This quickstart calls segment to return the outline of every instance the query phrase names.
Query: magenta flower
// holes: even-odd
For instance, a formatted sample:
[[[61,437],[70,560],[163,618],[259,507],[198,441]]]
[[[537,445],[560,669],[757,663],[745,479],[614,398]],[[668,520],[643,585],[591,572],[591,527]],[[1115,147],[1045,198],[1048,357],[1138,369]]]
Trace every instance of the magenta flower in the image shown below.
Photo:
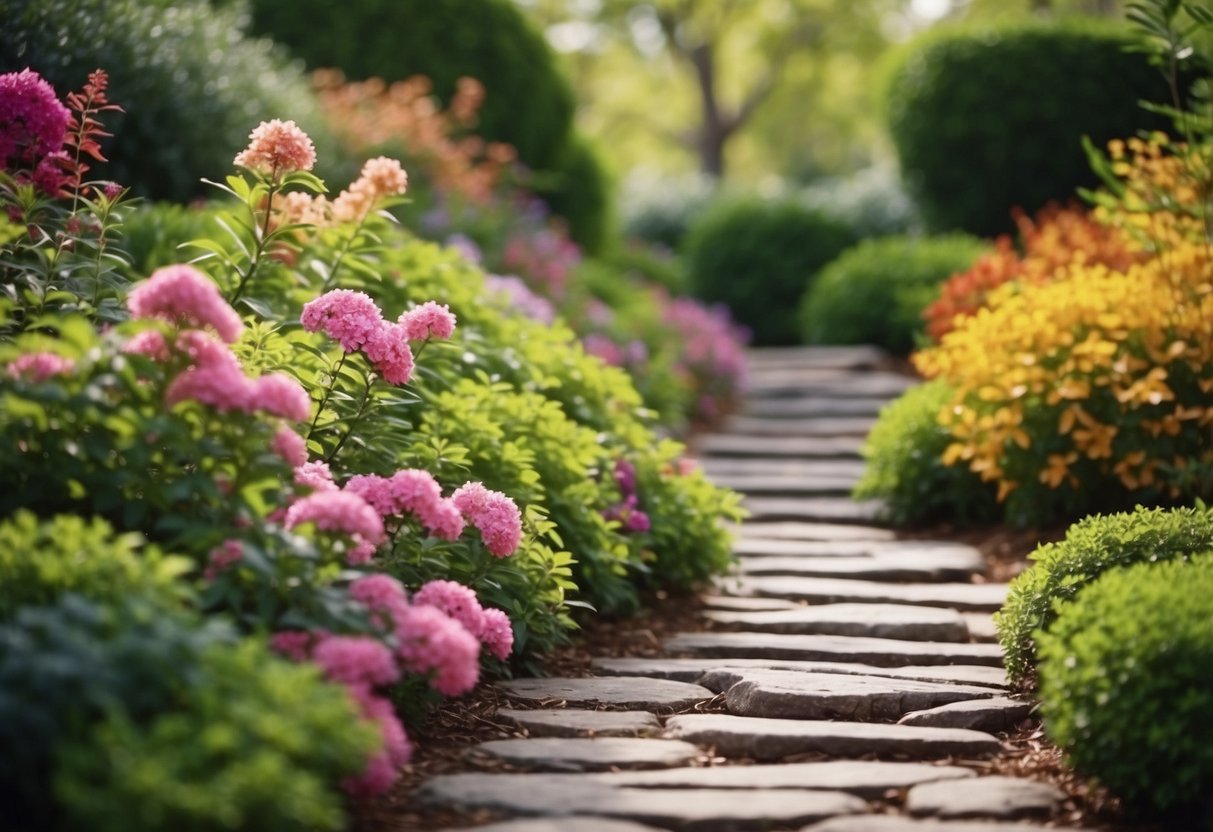
[[[250,411],[251,386],[240,368],[221,363],[208,366],[190,367],[176,377],[166,391],[166,402],[171,405],[187,400],[194,400],[211,407],[220,412]]]
[[[298,662],[304,662],[309,656],[316,636],[306,631],[281,631],[272,635],[270,639],[270,647],[278,653]]]
[[[65,141],[70,115],[69,111],[59,100],[54,90],[38,73],[27,68],[21,71],[0,74],[0,170],[12,170],[17,167],[32,168],[47,156],[60,151]]]
[[[470,633],[479,638],[482,627],[483,609],[472,589],[457,582],[448,580],[432,580],[423,585],[413,596],[413,604],[423,606],[431,606],[441,610],[453,619],[459,622]]]
[[[364,293],[347,290],[332,290],[304,305],[301,316],[301,323],[306,330],[313,332],[321,331],[341,344],[346,352],[358,351],[373,335],[379,332],[384,323],[380,311],[371,298]]]
[[[494,608],[485,608],[482,615],[480,632],[479,636],[482,642],[496,658],[503,661],[507,659],[512,652],[514,637],[511,622],[504,611]]]
[[[213,328],[225,342],[232,343],[240,337],[243,327],[240,317],[223,299],[214,283],[204,274],[192,266],[181,264],[159,268],[149,278],[132,289],[127,299],[127,306],[135,318],[155,318],[178,324]]]
[[[388,620],[379,622],[384,625],[390,625],[394,627],[400,613],[409,605],[406,593],[402,585],[395,579],[383,574],[372,574],[354,581],[350,586],[349,594],[351,598],[361,603],[374,613],[386,615]]]
[[[479,481],[463,485],[452,494],[451,500],[467,520],[477,527],[488,550],[497,557],[505,557],[513,553],[521,542],[522,535],[520,511],[514,501],[504,494],[487,489]]]
[[[169,350],[168,345],[163,335],[160,331],[153,329],[141,332],[130,338],[123,347],[123,352],[134,354],[143,355],[155,361],[162,362],[169,360]]]
[[[208,565],[204,573],[204,580],[213,581],[218,575],[243,559],[243,542],[237,539],[228,539],[221,545],[211,550],[208,556]]]
[[[455,540],[459,538],[466,526],[462,515],[456,506],[449,500],[442,500],[438,504],[431,506],[429,510],[422,518],[423,524],[431,535],[437,538],[447,540]]]
[[[356,796],[373,796],[386,792],[396,780],[399,768],[409,762],[412,750],[406,734],[397,717],[390,701],[373,693],[365,685],[351,685],[347,688],[359,706],[363,718],[378,725],[383,741],[382,749],[370,758],[364,771],[358,776],[346,780],[341,784],[347,792]]]
[[[450,503],[442,498],[440,484],[425,470],[403,469],[389,478],[372,475],[356,475],[347,482],[344,489],[360,496],[369,503],[385,518],[410,514],[416,517],[431,535],[450,540],[458,538],[463,529],[462,516]]]
[[[297,380],[283,373],[273,373],[261,377],[253,383],[252,402],[256,409],[294,421],[305,421],[309,415],[311,402],[307,394]]]
[[[414,357],[408,342],[406,327],[400,324],[382,324],[366,341],[363,347],[364,354],[388,383],[396,385],[403,385],[409,381],[414,367]]]
[[[307,452],[305,439],[289,427],[283,426],[276,431],[271,447],[273,452],[282,458],[294,469],[307,463]]]
[[[399,323],[404,326],[408,340],[426,340],[430,338],[449,339],[453,333],[456,323],[455,315],[449,311],[449,306],[429,301],[402,314],[399,319]]]
[[[302,498],[289,507],[285,521],[285,527],[290,530],[304,523],[312,523],[318,531],[349,535],[357,543],[379,544],[385,538],[382,519],[367,502],[354,494],[340,491],[321,491]]]
[[[11,377],[41,383],[55,376],[69,374],[75,367],[75,362],[68,358],[49,352],[35,352],[21,355],[8,364],[7,369],[8,373]]]
[[[411,606],[402,611],[396,631],[397,652],[406,670],[430,676],[430,686],[447,696],[456,696],[470,691],[479,679],[480,642],[461,625],[436,608],[427,606]]]
[[[300,465],[296,466],[293,479],[296,484],[309,488],[314,492],[333,492],[339,490],[333,479],[331,471],[327,463],[316,461],[318,462],[306,462]]]
[[[390,684],[400,679],[400,671],[390,650],[378,640],[363,636],[330,636],[320,641],[312,651],[312,658],[324,671],[328,679],[350,685],[361,685],[378,686]]]

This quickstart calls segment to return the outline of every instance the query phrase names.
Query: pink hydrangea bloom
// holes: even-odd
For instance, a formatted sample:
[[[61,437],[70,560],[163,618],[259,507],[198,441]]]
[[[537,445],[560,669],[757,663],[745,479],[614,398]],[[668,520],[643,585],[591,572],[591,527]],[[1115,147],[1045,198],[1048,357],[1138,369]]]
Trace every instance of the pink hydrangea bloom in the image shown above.
[[[396,632],[398,655],[407,671],[429,675],[431,687],[448,696],[456,696],[470,691],[479,679],[479,641],[460,624],[435,607],[425,606],[410,606],[401,612]]]
[[[68,358],[49,352],[36,352],[22,354],[8,364],[7,370],[9,375],[14,378],[19,378],[38,383],[43,382],[54,376],[68,374],[75,368],[75,362]]]
[[[414,367],[414,357],[409,345],[405,327],[400,324],[383,324],[366,340],[363,349],[365,355],[389,384],[402,385],[409,381]]]
[[[272,442],[272,451],[282,458],[294,469],[307,463],[307,452],[305,439],[289,427],[283,426],[278,429]]]
[[[312,332],[323,331],[330,337],[338,341],[348,353],[359,349],[382,328],[384,322],[380,311],[371,298],[364,293],[348,290],[332,290],[304,305],[301,316],[301,323],[305,329]]]
[[[249,145],[234,158],[233,164],[253,170],[274,175],[298,171],[310,171],[316,162],[316,153],[311,139],[294,122],[275,119],[261,124],[251,132]]]
[[[290,630],[277,632],[270,637],[270,647],[277,652],[297,662],[303,662],[309,657],[315,637],[311,632]]]
[[[402,469],[389,478],[372,475],[357,475],[346,482],[345,489],[360,496],[373,506],[383,517],[396,517],[407,513],[416,516],[429,533],[440,538],[452,540],[458,538],[463,529],[463,519],[457,509],[441,497],[441,487],[428,471],[414,469]]]
[[[327,463],[316,461],[318,462],[309,462],[296,466],[294,474],[294,482],[298,485],[310,488],[315,492],[337,492],[338,488],[334,482],[331,471]]]
[[[11,170],[15,167],[32,167],[46,156],[60,150],[64,144],[70,113],[59,100],[54,89],[37,73],[26,67],[23,71],[0,74],[0,170]]]
[[[179,264],[159,268],[149,278],[132,289],[127,299],[127,306],[135,318],[148,317],[214,329],[225,342],[232,343],[239,338],[243,328],[239,315],[223,299],[214,283],[204,274],[192,266]]]
[[[345,491],[358,495],[374,508],[383,517],[394,516],[400,512],[390,479],[375,475],[355,475],[349,479],[343,487]]]
[[[128,340],[122,350],[127,353],[143,355],[155,361],[163,362],[169,359],[169,350],[168,345],[162,333],[157,330],[147,330],[137,334]]]
[[[187,400],[194,400],[212,407],[221,412],[251,410],[251,385],[238,366],[234,368],[224,363],[210,366],[192,367],[177,375],[166,391],[166,402],[171,405]]]
[[[283,373],[273,373],[261,377],[253,383],[252,400],[257,409],[293,421],[305,421],[309,416],[311,402],[306,392],[296,379]]]
[[[431,535],[437,538],[447,540],[455,540],[459,538],[465,527],[464,519],[457,507],[449,500],[444,499],[431,507],[422,518],[423,524]]]
[[[511,622],[504,611],[494,608],[484,608],[481,620],[481,628],[479,636],[482,642],[496,658],[503,661],[507,659],[512,652],[514,637]]]
[[[453,333],[456,323],[456,318],[447,305],[429,301],[400,315],[399,323],[404,326],[408,340],[425,340],[430,338],[449,339]]]
[[[406,193],[409,178],[398,161],[387,157],[378,157],[365,162],[358,179],[336,197],[332,206],[333,219],[339,222],[359,222],[369,215],[379,201],[386,197]]]
[[[373,574],[356,580],[350,585],[349,594],[351,598],[361,603],[374,613],[387,615],[387,620],[380,620],[381,625],[394,627],[399,615],[409,604],[406,592],[401,584],[395,579],[383,574]]]
[[[312,658],[324,671],[327,679],[351,685],[364,684],[372,686],[388,685],[400,679],[400,671],[391,650],[374,638],[362,636],[331,636],[319,641],[312,653]]]
[[[221,545],[211,550],[208,556],[208,564],[204,574],[204,580],[213,581],[218,575],[243,558],[243,543],[237,539],[228,539]]]
[[[358,776],[346,780],[341,784],[347,792],[356,796],[373,796],[386,792],[396,780],[398,769],[409,762],[412,750],[406,734],[389,701],[376,695],[364,685],[347,686],[364,718],[377,724],[383,740],[382,749],[370,758],[364,771]]]
[[[472,589],[457,582],[448,580],[432,580],[423,585],[413,596],[413,604],[438,608],[462,625],[473,635],[479,637],[482,627],[483,609]]]
[[[186,330],[179,333],[174,342],[175,349],[185,354],[195,366],[203,368],[219,367],[243,374],[239,360],[227,345],[206,332],[195,330]]]
[[[352,566],[364,565],[372,561],[377,548],[376,544],[366,540],[358,540],[346,553],[346,563]]]
[[[470,482],[456,490],[450,499],[460,511],[480,532],[486,548],[497,557],[505,557],[513,553],[521,542],[522,534],[520,511],[514,501],[504,494],[487,489],[480,482]]]
[[[382,520],[372,507],[355,494],[339,491],[321,491],[302,498],[288,508],[285,524],[286,528],[292,529],[304,523],[311,523],[320,531],[333,532],[353,536],[360,542],[379,543],[385,538]]]

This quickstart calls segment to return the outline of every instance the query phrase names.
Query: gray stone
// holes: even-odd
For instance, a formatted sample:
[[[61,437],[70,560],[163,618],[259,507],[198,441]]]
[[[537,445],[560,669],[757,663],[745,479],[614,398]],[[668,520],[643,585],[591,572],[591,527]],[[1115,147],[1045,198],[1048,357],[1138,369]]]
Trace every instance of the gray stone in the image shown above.
[[[965,684],[1004,690],[1010,685],[1004,669],[985,666],[957,665],[885,667],[845,662],[823,662],[775,659],[727,658],[671,658],[649,659],[624,658],[618,659],[605,658],[593,660],[594,671],[606,675],[644,676],[682,681],[695,682],[710,671],[721,668],[753,668],[885,677]]]
[[[713,694],[701,686],[668,680],[639,677],[614,677],[610,678],[577,678],[519,679],[497,683],[496,687],[513,699],[535,702],[548,702],[561,701],[574,705],[597,703],[629,709],[656,710],[680,710],[712,698]]]
[[[805,605],[795,602],[774,598],[763,598],[748,596],[702,595],[700,600],[704,607],[710,610],[742,612],[766,612],[780,610],[789,610],[804,609]]]
[[[497,715],[526,730],[531,736],[542,737],[627,736],[643,736],[654,735],[660,732],[661,726],[654,714],[644,711],[597,711],[566,708],[551,710],[518,710],[503,708],[497,710]]]
[[[817,460],[774,459],[766,458],[755,459],[720,457],[708,457],[699,459],[699,464],[708,476],[713,478],[723,475],[759,475],[779,477],[822,475],[835,477],[844,476],[858,479],[866,472],[866,464],[861,460],[839,459]]]
[[[1002,819],[1045,818],[1053,812],[1064,798],[1064,794],[1058,789],[1048,784],[1021,778],[997,776],[979,778],[966,782],[964,788],[949,787],[931,783],[916,785],[908,792],[905,808],[912,815],[925,815],[943,818],[989,818]]]
[[[873,756],[924,760],[958,756],[968,759],[989,757],[999,750],[1000,744],[993,736],[975,731],[855,722],[793,720],[716,714],[692,714],[671,717],[666,724],[666,736],[714,749],[715,753],[730,758],[740,757],[769,760],[811,752],[846,758]]]
[[[1002,653],[997,645],[983,644],[932,642],[823,635],[805,635],[741,632],[680,633],[663,644],[669,652],[706,657],[769,658],[790,660],[855,662],[880,666],[932,665],[959,664],[1001,666]]]
[[[958,702],[906,714],[899,722],[903,724],[924,726],[966,728],[991,732],[1004,732],[1012,730],[1014,726],[1031,715],[1036,705],[1030,701],[998,697],[979,702],[975,701]]]
[[[745,415],[766,418],[786,418],[791,419],[821,416],[876,416],[885,402],[883,397],[866,397],[854,398],[813,395],[789,396],[773,398],[753,398],[746,401],[741,412]]]
[[[848,496],[857,484],[857,478],[846,475],[828,475],[814,474],[790,476],[774,476],[762,474],[717,474],[708,476],[716,485],[746,494],[770,496]]]
[[[880,677],[773,670],[728,668],[708,672],[701,681],[705,687],[724,691],[728,712],[741,716],[770,717],[789,719],[840,719],[854,721],[894,721],[906,713],[974,699],[985,699],[994,696],[995,689],[972,686]]]
[[[773,556],[741,557],[738,565],[741,574],[757,576],[781,575],[804,577],[829,577],[888,582],[929,582],[968,581],[973,573],[973,562],[962,552],[899,551],[894,549],[878,553],[849,556],[800,556],[778,557]]]
[[[816,496],[798,497],[768,497],[754,496],[742,498],[742,506],[749,512],[752,520],[797,520],[862,523],[875,522],[879,517],[883,504],[876,500],[865,500],[857,501],[847,497]]]
[[[756,577],[739,579],[720,579],[726,590],[737,593],[782,598],[819,604],[834,603],[899,603],[953,608],[962,611],[998,611],[1005,601],[1008,586],[997,583],[976,584],[954,583],[950,584],[918,583],[895,584],[844,579],[787,577]]]
[[[655,827],[624,821],[619,821],[598,817],[581,817],[563,816],[555,819],[527,818],[456,830],[450,829],[444,832],[662,832]]]
[[[825,396],[867,397],[890,400],[899,396],[916,383],[915,379],[900,374],[871,372],[860,374],[845,374],[821,375],[810,382],[806,379],[804,370],[792,368],[762,368],[751,372],[747,379],[748,399],[792,397],[802,396],[808,393]]]
[[[858,458],[864,439],[860,436],[840,437],[789,437],[749,436],[733,434],[705,434],[695,439],[694,448],[697,453],[724,456],[795,458]]]
[[[741,528],[734,548],[736,554],[749,557],[883,557],[908,561],[923,558],[934,560],[946,560],[950,565],[963,563],[973,572],[986,571],[985,559],[975,547],[953,542],[925,540],[920,541],[879,539],[869,535],[859,539],[816,540],[812,539],[787,539],[774,536],[764,538],[762,529],[778,524],[749,524]]]
[[[729,419],[725,425],[730,434],[741,435],[775,437],[824,437],[847,436],[865,437],[875,423],[875,416],[844,416],[790,419],[780,418],[764,418],[739,416]]]
[[[767,522],[748,521],[728,528],[740,540],[764,540],[810,541],[828,543],[858,541],[866,544],[875,541],[895,541],[895,534],[890,530],[876,527],[799,521]],[[780,552],[776,554],[796,554],[796,552]],[[826,554],[819,551],[811,554]],[[850,555],[857,552],[843,552]]]
[[[878,816],[874,815],[860,818],[839,817],[801,829],[800,832],[1047,832],[1046,828],[1034,825],[997,823],[993,822],[953,822],[933,820],[916,820],[902,817],[885,815]],[[1070,829],[1069,832],[1092,832],[1092,830]]]
[[[695,745],[677,740],[624,737],[596,737],[592,738],[548,738],[496,740],[482,743],[469,749],[471,755],[496,759],[514,765],[542,771],[600,771],[618,768],[639,769],[666,768],[688,764],[702,754]]]
[[[423,785],[418,795],[425,803],[469,809],[481,809],[547,817],[570,815],[599,816],[637,821],[666,829],[690,832],[744,832],[805,824],[834,816],[867,812],[867,804],[858,797],[840,792],[783,789],[701,790],[615,787],[587,778],[577,781],[561,779],[555,787],[547,775],[523,774],[459,774],[434,777]]]
[[[982,642],[998,642],[998,633],[992,615],[985,613],[962,613],[965,619],[972,640]]]
[[[955,611],[938,608],[885,604],[832,604],[771,611],[739,612],[709,611],[704,614],[707,619],[721,625],[758,632],[858,636],[912,640],[964,642],[968,640],[968,630],[963,619]]]
[[[877,347],[869,345],[831,345],[825,346],[816,345],[812,346],[770,347],[753,348],[747,351],[747,359],[750,366],[757,368],[771,367],[778,368],[790,368],[802,372],[806,369],[871,370],[886,364],[889,359],[888,355]]]

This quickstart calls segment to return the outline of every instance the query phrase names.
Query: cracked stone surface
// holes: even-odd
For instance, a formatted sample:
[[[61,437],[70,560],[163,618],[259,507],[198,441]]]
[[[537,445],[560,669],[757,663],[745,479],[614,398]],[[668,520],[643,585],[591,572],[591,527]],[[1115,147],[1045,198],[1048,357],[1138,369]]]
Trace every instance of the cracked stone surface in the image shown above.
[[[497,740],[482,743],[469,749],[469,754],[497,759],[514,765],[542,771],[600,771],[618,768],[633,769],[667,768],[688,764],[702,754],[695,745],[677,740],[624,737],[596,737],[592,738],[542,738]]]
[[[627,658],[615,659],[609,658],[595,659],[591,666],[600,674],[631,676],[644,676],[682,681],[697,682],[708,672],[720,668],[748,668],[889,677],[964,684],[1003,689],[1010,685],[1004,669],[990,666],[954,665],[880,667],[858,663],[721,657],[717,658],[669,658],[647,659]]]
[[[811,496],[807,497],[755,497],[743,497],[742,504],[756,521],[771,520],[799,520],[866,523],[878,521],[882,504],[876,500],[855,501],[847,497]]]
[[[966,728],[991,732],[1002,732],[1011,730],[1016,724],[1030,716],[1034,708],[1034,702],[1003,697],[995,697],[980,702],[972,701],[958,702],[908,713],[899,721],[903,724],[924,726]]]
[[[746,632],[681,633],[664,642],[665,649],[673,653],[681,653],[704,657],[734,657],[821,661],[846,661],[883,666],[966,664],[973,665],[1001,666],[1002,656],[999,645],[918,641],[826,635],[804,635]]]
[[[961,756],[967,759],[985,758],[995,754],[1001,748],[998,740],[990,735],[972,730],[933,728],[858,722],[793,720],[716,714],[692,714],[671,717],[666,724],[666,736],[713,748],[722,756],[774,760],[796,754],[815,752],[845,758],[871,756],[922,760]]]
[[[906,810],[913,815],[926,815],[949,819],[988,817],[1002,819],[1047,818],[1065,797],[1060,790],[1048,784],[1023,778],[999,776],[977,778],[967,782],[963,789],[932,783],[913,786],[907,795]]]
[[[865,544],[877,541],[893,542],[895,538],[894,533],[888,529],[840,524],[798,521],[786,521],[756,522],[748,521],[744,524],[731,526],[730,531],[735,534],[739,542],[755,539],[762,540],[808,541],[823,542],[861,541]],[[795,552],[786,552],[783,554],[795,554]]]
[[[706,688],[725,690],[727,711],[735,715],[789,719],[833,719],[875,721],[895,721],[906,713],[958,702],[992,697],[996,692],[990,688],[877,677],[770,670],[721,669],[707,673],[702,681]]]
[[[864,439],[858,436],[842,437],[791,437],[747,436],[732,434],[707,434],[697,438],[695,445],[698,453],[723,456],[798,458],[858,458]]]
[[[745,612],[709,611],[704,614],[708,620],[733,628],[757,632],[854,636],[912,640],[966,642],[970,633],[964,619],[953,610],[905,605],[878,604],[837,604],[833,605],[804,606],[781,610]]]
[[[501,708],[495,714],[526,730],[533,737],[638,736],[649,736],[660,733],[661,726],[655,715],[646,711],[598,711],[569,708],[545,710],[520,710]]]
[[[572,704],[600,703],[626,709],[655,710],[680,710],[712,698],[714,694],[701,686],[671,680],[642,677],[606,677],[602,678],[575,678],[517,679],[498,683],[494,685],[513,699],[533,702],[562,701]]]
[[[789,576],[771,577],[747,576],[740,578],[725,578],[717,581],[718,587],[736,594],[770,596],[819,604],[834,603],[898,603],[952,608],[959,611],[994,612],[1001,609],[1006,597],[1007,585],[998,583],[977,584],[969,583],[887,583],[836,578],[809,578]]]
[[[918,820],[893,816],[872,816],[861,818],[835,818],[803,828],[799,832],[1045,832],[1046,827],[1034,825],[962,821]],[[1073,829],[1069,832],[1092,832],[1092,830]]]

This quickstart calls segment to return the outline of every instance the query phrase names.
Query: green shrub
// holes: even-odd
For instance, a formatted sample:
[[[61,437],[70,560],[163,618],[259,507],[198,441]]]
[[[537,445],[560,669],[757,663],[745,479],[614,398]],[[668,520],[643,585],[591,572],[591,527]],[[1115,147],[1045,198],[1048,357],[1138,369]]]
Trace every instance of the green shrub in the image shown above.
[[[853,492],[857,499],[875,498],[883,501],[885,518],[893,524],[901,526],[945,520],[963,523],[983,522],[996,518],[998,511],[994,490],[967,468],[944,465],[940,457],[950,441],[949,432],[938,424],[937,415],[951,395],[945,383],[934,381],[912,388],[883,408],[862,449],[866,464],[865,473]]]
[[[313,138],[324,167],[332,169],[339,160],[338,145],[328,132],[307,80],[267,41],[251,39],[242,34],[245,21],[240,2],[214,7],[203,0],[186,0],[173,4],[126,0],[13,0],[5,6],[4,26],[0,31],[0,72],[32,67],[54,85],[60,96],[82,87],[90,71],[100,67],[110,74],[110,99],[125,108],[125,114],[104,119],[115,135],[103,145],[110,163],[98,168],[98,175],[132,187],[137,194],[156,199],[187,200],[205,193],[200,177],[215,178],[229,169],[235,154],[247,144],[248,134],[260,121],[276,118],[295,120]]]
[[[705,301],[726,303],[738,321],[752,330],[756,345],[789,344],[799,341],[796,307],[804,292],[822,268],[855,242],[852,232],[842,222],[792,202],[751,198],[720,202],[701,217],[691,229],[684,244],[694,294]]]
[[[511,0],[376,0],[346,7],[323,0],[253,0],[253,30],[287,46],[311,68],[337,67],[354,80],[378,76],[390,82],[420,74],[429,77],[440,100],[449,101],[461,76],[470,76],[484,84],[486,95],[475,130],[484,139],[509,143],[517,149],[520,159],[535,171],[555,170],[570,137],[575,99],[543,35],[534,28]]]
[[[142,279],[158,268],[180,262],[188,253],[178,247],[184,242],[216,235],[220,228],[215,223],[216,210],[210,207],[188,206],[162,202],[142,204],[125,215],[121,227],[121,245],[130,257],[132,279]]]
[[[1165,561],[1213,549],[1213,511],[1201,507],[1169,510],[1140,508],[1133,512],[1089,517],[1070,527],[1064,540],[1042,546],[1030,556],[1034,564],[1011,583],[1007,603],[995,617],[1008,671],[1013,679],[1025,681],[1033,672],[1036,656],[1035,633],[1050,631],[1056,617],[1055,604],[1072,599],[1081,589],[1106,571],[1139,563]]]
[[[1165,127],[1164,120],[1147,118],[1137,102],[1166,98],[1165,83],[1143,56],[1124,51],[1134,40],[1122,27],[1097,26],[1088,22],[1067,22],[1053,25],[1023,24],[993,29],[935,31],[910,45],[891,68],[885,94],[886,117],[906,181],[928,225],[934,231],[964,230],[987,237],[1010,229],[1013,206],[1032,214],[1050,201],[1070,198],[1078,186],[1093,186],[1097,183],[1080,142],[1086,135],[1099,147],[1111,139],[1135,134],[1143,127]]]
[[[1147,563],[1110,571],[1082,591],[1075,600],[1056,605],[1057,621],[1040,638],[1042,709],[1047,732],[1065,752],[1072,765],[1119,796],[1131,812],[1170,821],[1166,828],[1213,829],[1213,803],[1208,786],[1213,780],[1213,745],[1209,741],[1209,718],[1213,705],[1213,556],[1205,552],[1187,562]]]
[[[920,224],[916,209],[906,190],[894,165],[879,165],[862,169],[846,176],[813,181],[800,192],[800,199],[809,207],[826,212],[845,221],[860,239],[915,232]]]
[[[681,259],[656,247],[635,240],[604,253],[599,259],[617,269],[663,287],[673,294],[685,295],[689,288],[685,265]]]
[[[546,181],[536,192],[547,204],[552,213],[564,219],[568,224],[569,235],[587,255],[596,255],[602,252],[610,236],[612,221],[612,197],[613,183],[598,149],[584,135],[575,133],[555,161]]]
[[[965,235],[949,235],[929,238],[889,237],[866,240],[843,254],[823,269],[803,296],[800,309],[804,340],[809,343],[836,344],[876,344],[898,355],[907,355],[916,344],[924,328],[922,312],[938,295],[940,285],[951,275],[968,268],[986,248],[979,239]]]
[[[676,250],[680,248],[684,238],[697,219],[709,206],[717,192],[717,181],[706,174],[692,174],[687,176],[654,178],[634,175],[625,180],[621,202],[623,217],[624,237]]]

